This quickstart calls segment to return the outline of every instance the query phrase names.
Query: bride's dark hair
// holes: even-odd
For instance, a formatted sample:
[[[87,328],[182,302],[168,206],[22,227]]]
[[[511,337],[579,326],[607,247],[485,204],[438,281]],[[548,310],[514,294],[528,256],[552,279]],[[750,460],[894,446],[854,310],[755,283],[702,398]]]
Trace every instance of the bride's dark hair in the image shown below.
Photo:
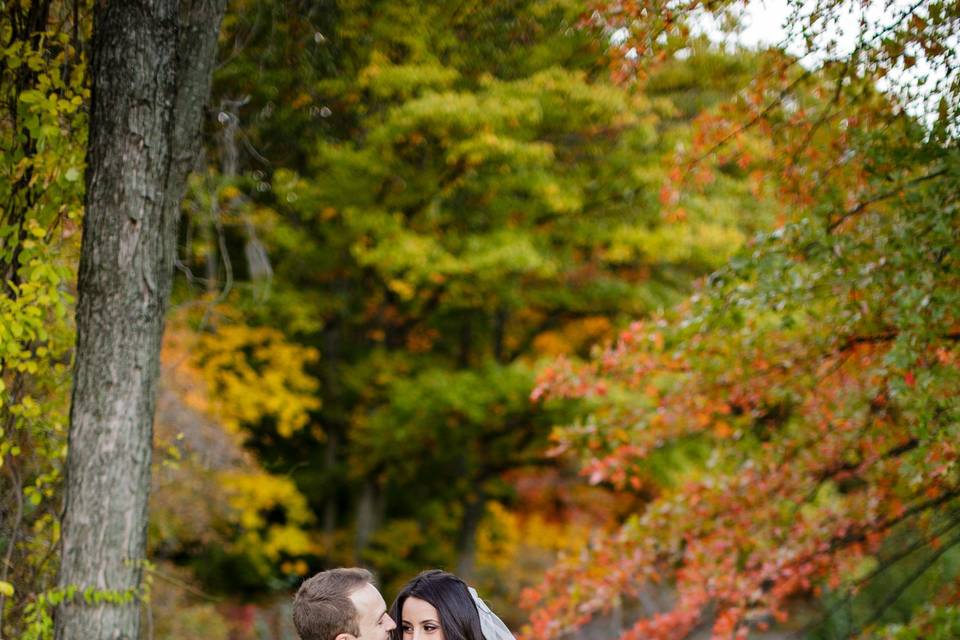
[[[440,626],[444,635],[444,640],[484,640],[481,629],[479,613],[464,581],[452,574],[439,570],[430,570],[421,573],[406,584],[397,596],[391,607],[390,616],[398,626],[391,632],[391,640],[402,640],[403,634],[402,609],[407,598],[414,597],[425,601],[432,605],[438,612]]]

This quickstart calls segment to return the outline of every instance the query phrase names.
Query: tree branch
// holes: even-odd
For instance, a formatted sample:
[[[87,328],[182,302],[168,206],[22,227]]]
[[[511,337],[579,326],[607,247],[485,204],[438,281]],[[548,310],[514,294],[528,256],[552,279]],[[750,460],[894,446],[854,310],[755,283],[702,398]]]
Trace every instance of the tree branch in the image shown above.
[[[893,197],[897,195],[905,189],[939,177],[947,173],[947,167],[942,169],[917,177],[906,182],[893,189],[888,190],[862,201],[855,206],[847,210],[839,217],[829,224],[827,228],[828,232],[832,232],[845,221],[851,217],[863,212],[869,206],[876,203]]]

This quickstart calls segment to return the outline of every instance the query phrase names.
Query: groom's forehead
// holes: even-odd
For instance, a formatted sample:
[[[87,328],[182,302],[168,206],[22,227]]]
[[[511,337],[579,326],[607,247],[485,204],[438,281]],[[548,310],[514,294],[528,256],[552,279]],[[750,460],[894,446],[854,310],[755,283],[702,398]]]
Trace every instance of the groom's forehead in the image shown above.
[[[358,616],[364,617],[379,616],[385,608],[385,603],[383,597],[376,588],[372,584],[368,583],[350,593],[350,598],[358,612]]]

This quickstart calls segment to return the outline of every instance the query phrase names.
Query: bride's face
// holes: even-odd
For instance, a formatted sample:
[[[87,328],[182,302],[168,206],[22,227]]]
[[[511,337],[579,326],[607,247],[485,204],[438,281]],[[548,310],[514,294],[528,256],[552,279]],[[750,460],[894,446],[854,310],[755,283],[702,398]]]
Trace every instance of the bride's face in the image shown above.
[[[444,640],[444,636],[439,615],[435,607],[424,600],[414,597],[409,597],[404,601],[401,613],[401,627],[403,635],[403,640]]]

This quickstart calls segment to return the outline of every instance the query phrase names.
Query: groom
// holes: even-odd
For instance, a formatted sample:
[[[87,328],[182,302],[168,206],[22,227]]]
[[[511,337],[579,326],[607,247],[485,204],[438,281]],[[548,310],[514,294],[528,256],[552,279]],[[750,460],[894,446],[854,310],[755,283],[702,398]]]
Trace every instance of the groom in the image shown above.
[[[372,574],[363,568],[339,568],[322,572],[304,581],[294,598],[293,609],[293,619],[301,640],[388,640],[389,632],[397,626],[387,612],[385,601],[375,586]]]

